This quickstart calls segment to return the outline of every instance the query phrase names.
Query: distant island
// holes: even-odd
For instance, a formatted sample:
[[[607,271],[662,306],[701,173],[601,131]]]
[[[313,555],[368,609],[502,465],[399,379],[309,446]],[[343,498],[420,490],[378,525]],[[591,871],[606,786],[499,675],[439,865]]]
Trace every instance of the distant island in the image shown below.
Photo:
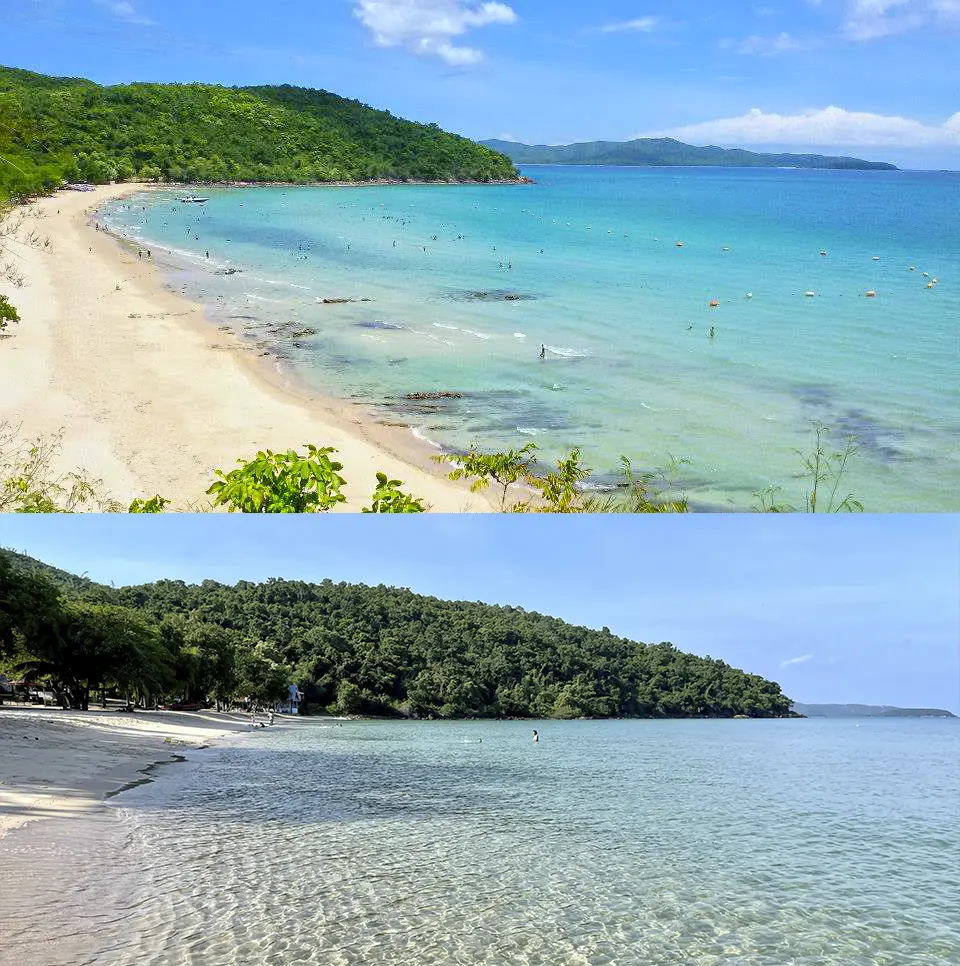
[[[481,144],[505,155],[518,164],[614,165],[629,166],[713,166],[736,167],[786,167],[812,169],[898,170],[896,165],[853,158],[805,154],[780,154],[760,153],[739,149],[725,149],[713,146],[694,146],[669,138],[642,138],[624,142],[602,141],[576,143],[567,145],[530,145],[496,139],[482,140]]]
[[[226,585],[207,579],[197,586],[170,579],[133,587],[108,587],[68,573],[21,554],[0,550],[0,673],[44,679],[67,705],[86,709],[93,691],[106,689],[139,696],[145,706],[177,700],[232,702],[255,695],[265,702],[283,696],[294,683],[304,695],[301,711],[402,718],[751,718],[796,717],[779,684],[713,659],[682,652],[669,643],[642,643],[516,607],[442,600],[395,587],[275,579]]]
[[[446,133],[434,124],[413,123],[326,91],[287,86],[227,87],[203,84],[133,84],[104,87],[86,79],[53,77],[0,66],[0,199],[24,197],[55,188],[66,182],[103,183],[134,180],[186,182],[272,182],[303,183],[386,180],[444,182],[516,181],[520,177],[509,158],[460,136]]]
[[[804,704],[794,702],[793,707],[794,712],[810,717],[846,718],[853,717],[957,717],[949,710],[924,708],[901,708],[893,706],[875,706],[859,704]]]

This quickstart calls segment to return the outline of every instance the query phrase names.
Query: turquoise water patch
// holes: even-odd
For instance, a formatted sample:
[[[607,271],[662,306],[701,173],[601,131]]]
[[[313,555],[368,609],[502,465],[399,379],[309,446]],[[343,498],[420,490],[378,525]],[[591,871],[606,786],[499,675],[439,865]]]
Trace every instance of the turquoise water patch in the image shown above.
[[[205,206],[177,204],[177,192],[159,192],[112,204],[102,214],[109,227],[161,248],[176,287],[208,303],[218,317],[253,316],[246,332],[280,322],[300,322],[317,333],[297,346],[280,345],[282,362],[312,389],[370,402],[396,420],[409,393],[457,391],[463,404],[444,408],[425,426],[407,412],[412,427],[448,448],[502,449],[535,440],[546,461],[577,445],[601,478],[615,471],[622,453],[644,468],[685,456],[684,485],[695,502],[719,508],[748,509],[755,491],[779,484],[788,502],[803,503],[800,451],[810,451],[814,420],[829,426],[837,449],[849,433],[861,445],[844,486],[873,510],[957,510],[960,478],[960,244],[960,175],[925,172],[530,167],[536,185],[215,189]]]

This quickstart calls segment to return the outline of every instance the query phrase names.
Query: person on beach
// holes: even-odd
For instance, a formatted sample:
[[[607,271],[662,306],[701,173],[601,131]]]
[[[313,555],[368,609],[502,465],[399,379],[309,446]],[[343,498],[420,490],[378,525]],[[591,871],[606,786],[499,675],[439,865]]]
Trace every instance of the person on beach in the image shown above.
[[[534,730],[533,733],[533,739],[532,739],[534,743],[538,743],[539,741],[539,735],[537,730]]]
[[[539,353],[539,357],[541,360],[545,360],[545,355],[546,349],[545,344],[541,343]]]

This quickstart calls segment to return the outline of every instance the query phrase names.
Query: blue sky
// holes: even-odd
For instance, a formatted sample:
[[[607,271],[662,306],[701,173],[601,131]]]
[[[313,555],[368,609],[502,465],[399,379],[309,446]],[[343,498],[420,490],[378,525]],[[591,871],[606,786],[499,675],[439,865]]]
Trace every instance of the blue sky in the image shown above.
[[[516,605],[646,642],[669,640],[683,650],[710,655],[779,681],[793,700],[945,707],[960,714],[960,516],[868,515],[851,517],[698,515],[685,518],[438,516],[397,519],[350,516],[301,517],[215,515],[119,516],[2,517],[0,544],[102,582],[123,585],[166,577],[195,582],[208,578],[228,583],[276,576],[317,581],[325,578],[401,586],[440,597]]]
[[[217,82],[226,84],[289,83],[328,89],[475,138],[505,136],[529,142],[561,143],[670,133],[690,142],[841,153],[892,160],[904,166],[960,169],[960,0],[688,0],[684,5],[652,0],[416,0],[281,0],[276,6],[242,0],[202,4],[172,0],[4,0],[0,62],[60,75],[85,76],[106,84],[136,80]]]

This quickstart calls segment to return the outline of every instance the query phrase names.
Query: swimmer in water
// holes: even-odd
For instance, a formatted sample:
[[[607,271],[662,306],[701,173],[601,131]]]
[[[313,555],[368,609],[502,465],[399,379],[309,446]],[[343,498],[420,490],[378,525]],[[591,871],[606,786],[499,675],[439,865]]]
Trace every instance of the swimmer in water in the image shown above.
[[[533,732],[533,739],[532,739],[534,743],[538,743],[539,741],[539,735],[536,729]]]
[[[540,344],[539,357],[543,361],[545,358],[546,348],[544,344]]]

